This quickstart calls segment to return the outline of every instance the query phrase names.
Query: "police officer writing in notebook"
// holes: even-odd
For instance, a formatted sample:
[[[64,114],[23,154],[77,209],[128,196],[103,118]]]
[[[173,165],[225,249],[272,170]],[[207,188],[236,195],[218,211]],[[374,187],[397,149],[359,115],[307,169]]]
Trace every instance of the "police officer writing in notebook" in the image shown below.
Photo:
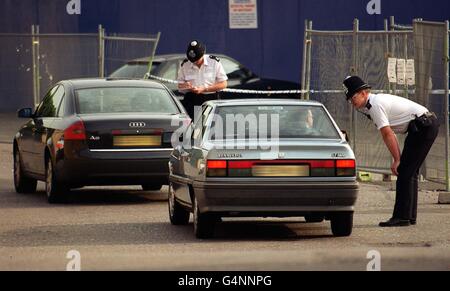
[[[434,142],[438,134],[439,128],[439,123],[434,113],[428,111],[428,109],[410,100],[397,96],[385,94],[370,94],[371,87],[360,78],[356,76],[351,76],[344,79],[344,84],[347,101],[351,103],[357,110],[365,114],[375,125],[381,133],[383,139],[393,158],[391,169],[392,173],[398,176],[396,186],[396,200],[392,218],[379,224],[382,227],[391,227],[415,225],[417,216],[418,181],[419,170]],[[407,134],[402,153],[395,134]]]
[[[218,57],[211,55],[205,55],[205,46],[195,39],[194,41],[190,42],[187,49],[187,58],[182,63],[178,73],[178,79],[179,83],[178,87],[181,92],[185,93],[183,104],[191,118],[194,118],[194,108],[197,106],[201,106],[204,102],[215,99],[218,99],[218,92],[226,88],[228,78],[222,65]]]

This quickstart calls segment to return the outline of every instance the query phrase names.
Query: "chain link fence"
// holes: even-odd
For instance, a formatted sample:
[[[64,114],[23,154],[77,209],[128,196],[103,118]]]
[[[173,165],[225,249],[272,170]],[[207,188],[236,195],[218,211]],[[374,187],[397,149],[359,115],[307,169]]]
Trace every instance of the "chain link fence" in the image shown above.
[[[0,55],[0,112],[14,111],[18,108],[29,106],[33,103],[33,44],[31,35],[11,34],[0,34],[0,42],[1,46]]]
[[[439,135],[434,145],[429,154],[423,170],[425,176],[430,180],[445,181],[448,189],[450,189],[449,180],[449,170],[448,166],[449,160],[449,116],[448,112],[449,108],[448,98],[449,94],[449,80],[448,63],[449,59],[448,55],[449,47],[448,23],[436,23],[432,22],[416,21],[414,25],[415,55],[416,65],[416,99],[435,112],[441,122],[441,126]]]
[[[100,25],[98,33],[90,34],[50,34],[40,33],[39,27],[33,25],[30,34],[0,34],[0,41],[2,48],[0,52],[0,101],[0,112],[14,112],[20,108],[36,106],[49,88],[61,80],[79,78],[102,77],[107,76],[119,67],[132,59],[148,57],[153,59],[160,37],[160,33],[153,35],[139,35],[119,34],[107,35]]]
[[[302,88],[305,92],[302,98],[321,101],[330,111],[341,128],[347,130],[351,138],[351,143],[357,157],[360,170],[390,175],[391,156],[373,123],[363,115],[358,113],[345,101],[342,84],[345,77],[351,75],[359,75],[371,85],[374,93],[382,93],[393,94],[407,98],[423,105],[436,113],[441,123],[441,132],[422,170],[422,175],[427,179],[448,184],[448,135],[444,129],[448,124],[448,85],[443,81],[448,80],[446,76],[448,52],[444,45],[448,40],[448,29],[444,29],[446,23],[434,24],[419,21],[415,22],[414,31],[404,26],[398,31],[392,17],[390,26],[386,19],[384,31],[359,31],[359,20],[354,21],[353,30],[347,31],[320,31],[312,29],[312,22],[307,21],[305,25],[304,60],[302,76]],[[405,136],[399,134],[399,143],[402,148]]]

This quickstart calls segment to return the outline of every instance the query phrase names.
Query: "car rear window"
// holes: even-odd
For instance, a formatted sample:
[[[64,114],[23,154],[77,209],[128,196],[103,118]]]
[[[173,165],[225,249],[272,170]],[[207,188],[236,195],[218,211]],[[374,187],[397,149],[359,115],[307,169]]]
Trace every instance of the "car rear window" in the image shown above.
[[[214,115],[209,134],[209,139],[214,140],[230,139],[277,138],[287,139],[294,138],[309,138],[332,139],[339,139],[340,135],[326,111],[320,106],[298,106],[271,105],[267,106],[230,106],[218,107]]]
[[[170,94],[166,90],[155,88],[111,87],[99,88],[79,89],[75,92],[77,108],[77,113],[82,114],[111,113],[147,113],[170,114],[177,114],[179,111]]]

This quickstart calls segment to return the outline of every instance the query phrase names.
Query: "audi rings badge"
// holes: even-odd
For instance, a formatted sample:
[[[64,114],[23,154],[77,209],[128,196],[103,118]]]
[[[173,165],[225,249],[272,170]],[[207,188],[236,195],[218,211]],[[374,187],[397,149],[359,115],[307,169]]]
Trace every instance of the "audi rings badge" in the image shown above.
[[[129,127],[134,128],[142,128],[146,127],[146,123],[144,122],[130,122],[129,125]]]

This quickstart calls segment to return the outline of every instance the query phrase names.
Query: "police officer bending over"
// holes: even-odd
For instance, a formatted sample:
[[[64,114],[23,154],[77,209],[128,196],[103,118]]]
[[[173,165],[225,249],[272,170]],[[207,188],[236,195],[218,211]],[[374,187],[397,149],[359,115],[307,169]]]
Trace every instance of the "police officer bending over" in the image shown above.
[[[218,57],[211,55],[205,55],[205,46],[198,41],[194,40],[189,45],[187,51],[187,58],[182,63],[178,73],[178,79],[179,83],[178,87],[181,92],[185,93],[183,104],[191,118],[194,118],[194,110],[195,106],[201,106],[204,102],[215,99],[218,99],[218,92],[226,88],[228,78],[222,65]]]
[[[371,87],[356,75],[344,79],[344,84],[347,101],[371,119],[381,133],[383,139],[393,158],[391,169],[392,173],[398,176],[396,186],[396,200],[392,218],[379,224],[382,227],[408,226],[416,224],[417,213],[418,181],[419,170],[438,134],[439,124],[435,114],[431,112],[426,108],[410,100],[397,96],[385,94],[370,94]],[[402,154],[395,134],[407,134]]]

